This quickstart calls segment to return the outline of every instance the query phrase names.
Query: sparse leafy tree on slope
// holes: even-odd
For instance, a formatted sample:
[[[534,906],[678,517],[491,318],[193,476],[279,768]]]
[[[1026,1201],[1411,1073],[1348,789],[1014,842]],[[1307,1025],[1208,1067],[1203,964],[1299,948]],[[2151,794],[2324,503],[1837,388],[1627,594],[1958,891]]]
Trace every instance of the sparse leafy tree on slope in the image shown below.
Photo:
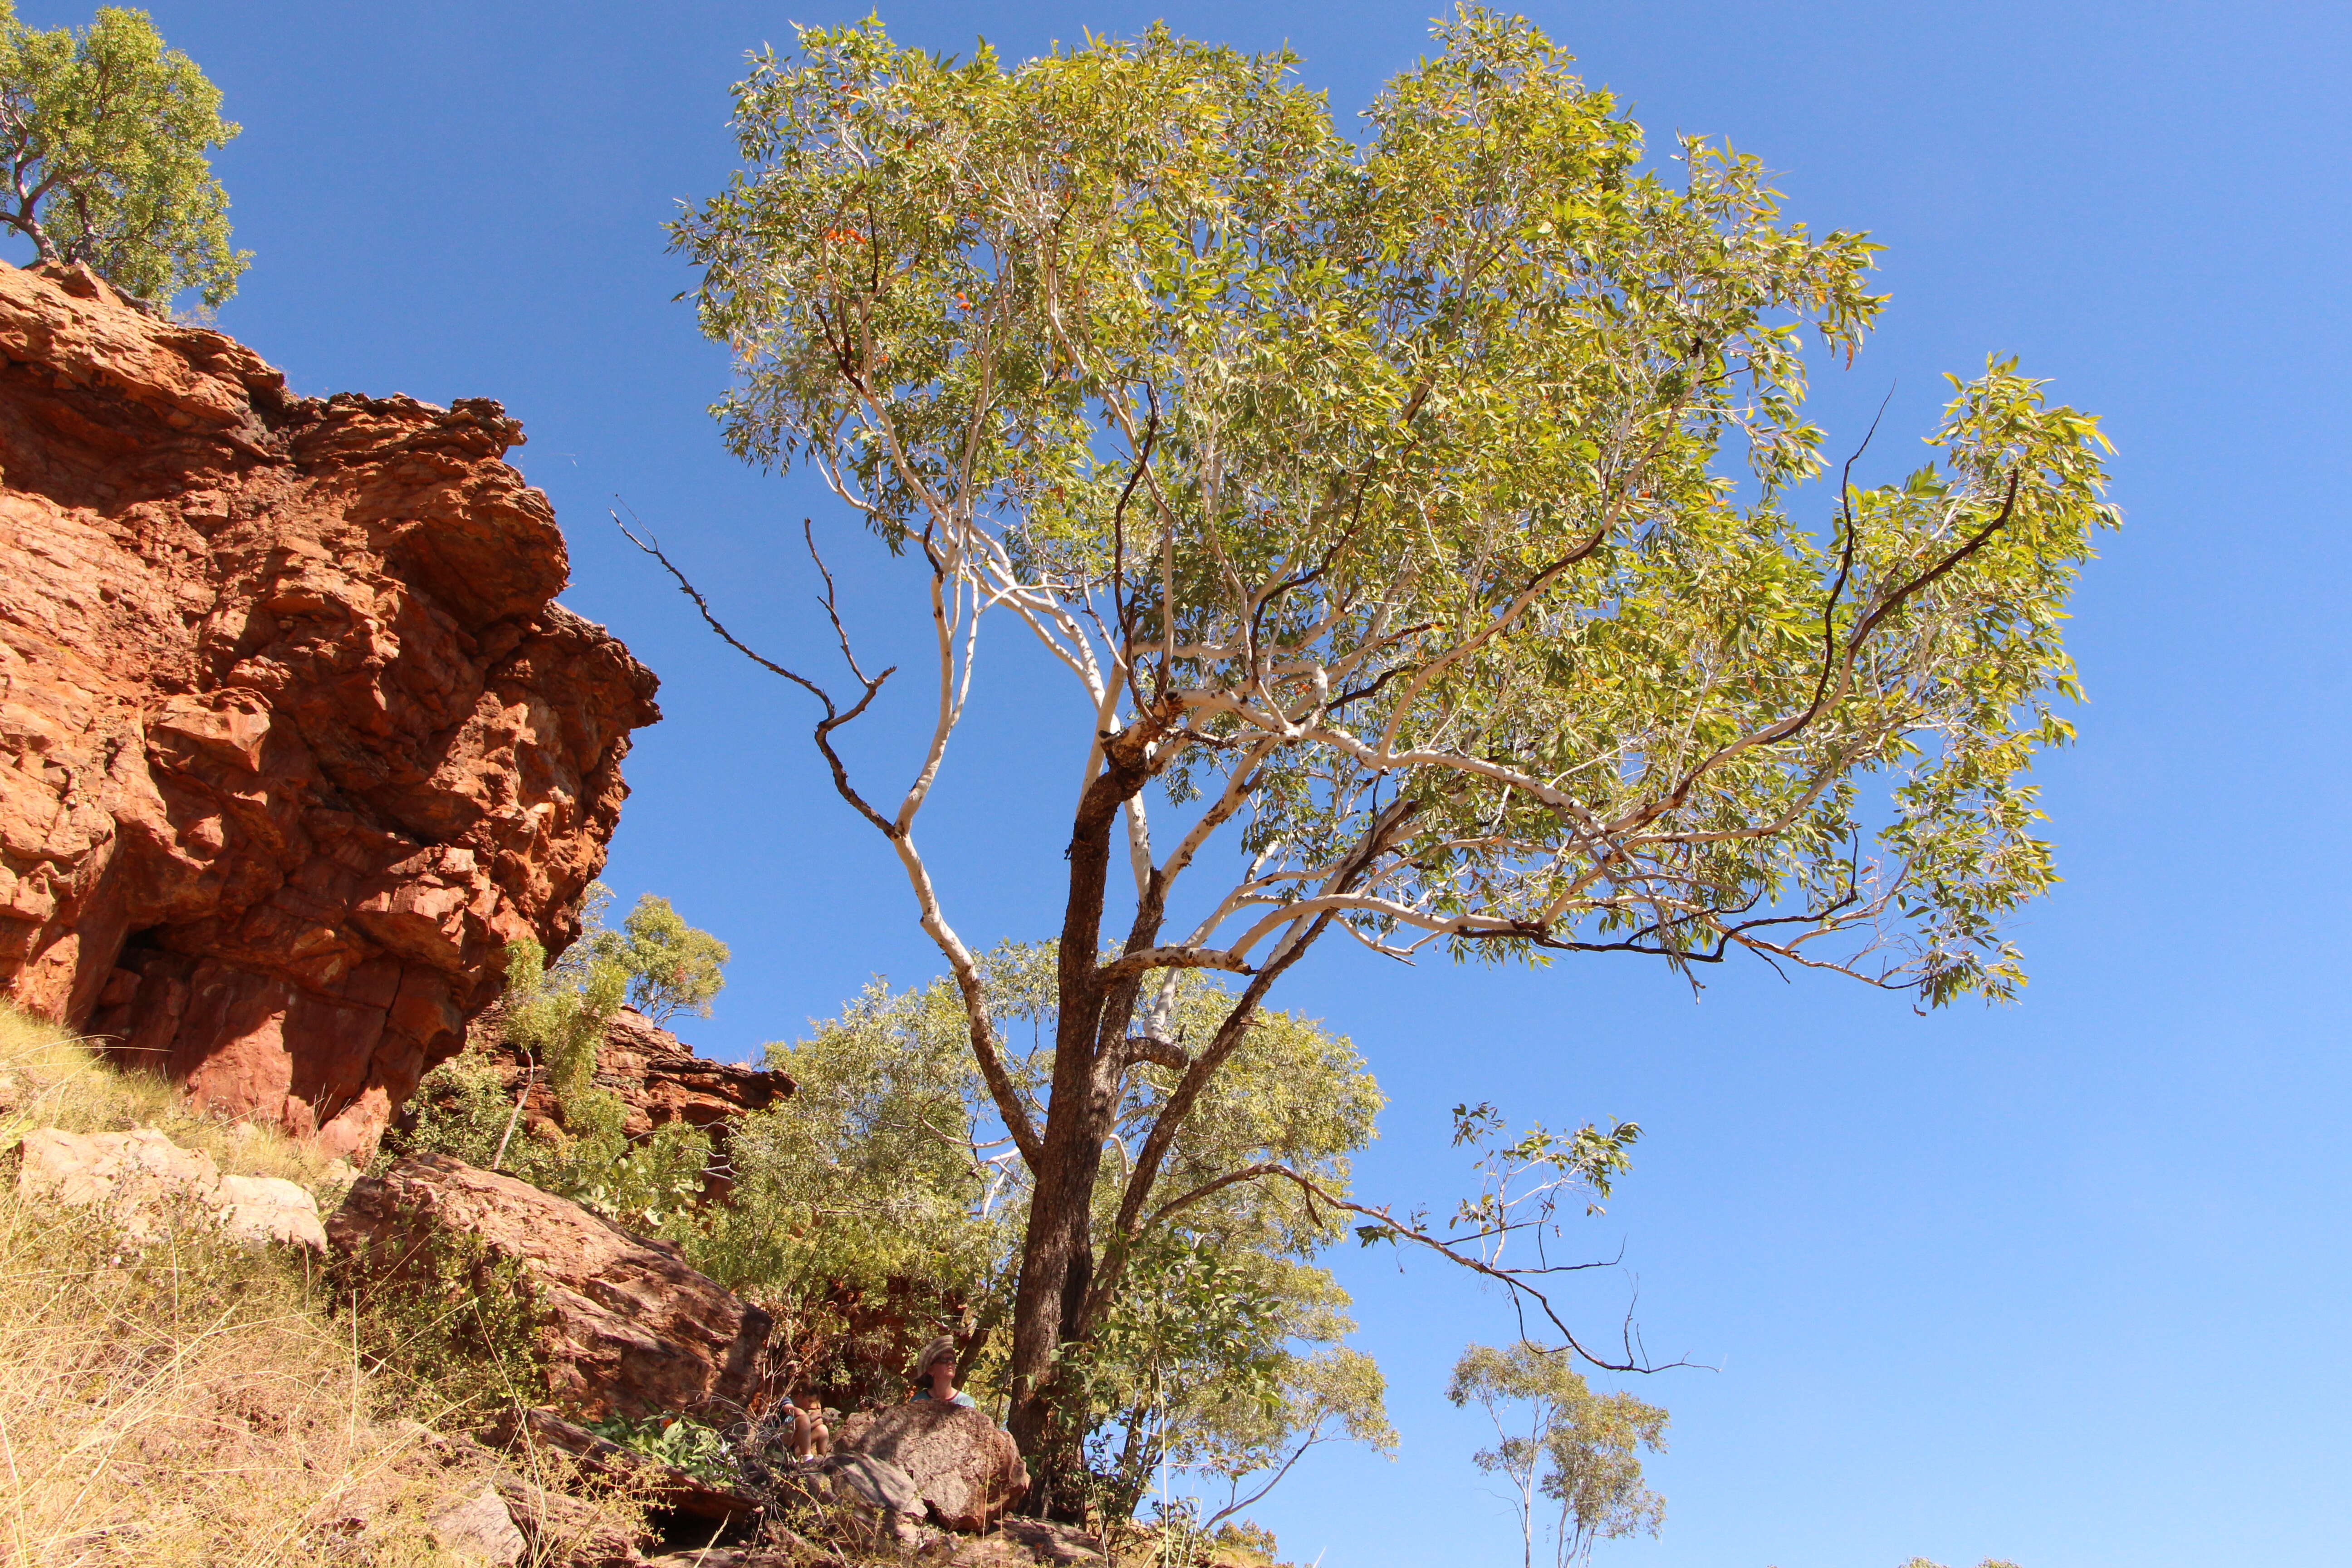
[[[724,967],[731,956],[727,945],[710,933],[689,926],[666,900],[646,892],[625,919],[620,931],[598,931],[590,940],[593,953],[619,963],[628,972],[627,1002],[655,1022],[664,1024],[681,1014],[710,1017],[712,1000],[724,985]]]
[[[1181,1133],[1251,1033],[1276,981],[1328,935],[1395,956],[1643,952],[1687,974],[1740,952],[1908,993],[1926,1005],[2012,994],[2024,976],[2001,920],[2053,879],[2024,772],[2037,748],[2066,738],[2063,607],[2105,507],[2097,426],[2003,361],[1957,389],[1927,465],[1897,484],[1799,497],[1823,472],[1822,433],[1804,417],[1802,335],[1850,358],[1878,311],[1866,239],[1785,222],[1758,160],[1694,138],[1646,174],[1640,132],[1526,21],[1466,9],[1344,136],[1283,54],[1249,56],[1154,31],[1008,66],[986,49],[963,65],[896,45],[877,23],[801,32],[797,57],[758,56],[736,99],[742,172],[674,231],[701,271],[700,321],[736,357],[724,430],[747,460],[812,467],[888,551],[911,554],[929,626],[923,689],[932,732],[905,786],[884,793],[835,743],[890,679],[854,657],[842,694],[712,626],[820,704],[815,740],[845,801],[887,841],[956,984],[969,1049],[1032,1184],[1014,1312],[1012,1431],[1033,1456],[1048,1442],[1063,1366],[1109,1316],[1129,1260],[1157,1220],[1197,1199],[1169,1170]],[[991,613],[1026,627],[1076,683],[1067,738],[1087,751],[1066,835],[1038,851],[1066,864],[1050,1085],[1039,1098],[1015,1081],[976,956],[941,899],[918,827],[971,691],[980,625]],[[1171,986],[1191,968],[1239,977],[1223,1016],[1183,1043],[1163,1026]],[[1157,1063],[1174,1081],[1120,1162],[1106,1152],[1134,1074]],[[1038,709],[1023,745],[1051,754],[1057,716]],[[1265,1162],[1246,1180],[1295,1184],[1301,1175]]]
[[[1447,1394],[1455,1406],[1477,1405],[1487,1413],[1496,1431],[1496,1446],[1474,1456],[1479,1469],[1505,1479],[1523,1530],[1523,1559],[1531,1566],[1538,1537],[1548,1532],[1561,1567],[1588,1561],[1595,1542],[1638,1532],[1656,1533],[1663,1521],[1664,1501],[1643,1484],[1641,1452],[1663,1450],[1667,1413],[1622,1392],[1596,1395],[1562,1354],[1522,1341],[1505,1350],[1472,1344],[1455,1364]],[[1557,1505],[1547,1530],[1543,1500]]]
[[[503,1073],[472,1048],[429,1074],[412,1107],[413,1128],[396,1142],[404,1151],[443,1152],[488,1168],[508,1172],[646,1230],[667,1235],[688,1225],[684,1212],[699,1194],[713,1148],[708,1134],[684,1122],[666,1123],[634,1140],[626,1131],[626,1106],[594,1080],[605,1028],[627,998],[652,994],[675,1002],[699,992],[705,1000],[723,984],[724,943],[684,922],[663,900],[645,895],[621,934],[601,926],[609,889],[593,883],[583,912],[584,937],[551,965],[538,942],[526,939],[510,945],[498,1024],[500,1035],[522,1058],[521,1083],[509,1090]],[[542,1073],[552,1094],[560,1127],[517,1139],[523,1106],[532,1081]],[[678,965],[679,954],[709,961],[708,970]]]
[[[1346,1349],[1348,1295],[1313,1258],[1344,1234],[1339,1212],[1254,1181],[1217,1180],[1274,1160],[1310,1175],[1322,1191],[1346,1197],[1349,1156],[1369,1141],[1381,1097],[1351,1045],[1309,1021],[1268,1009],[1184,1128],[1171,1163],[1188,1189],[1213,1188],[1153,1228],[1131,1262],[1136,1277],[1071,1374],[1070,1445],[1092,1454],[1091,1479],[1057,1475],[1109,1519],[1125,1519],[1164,1463],[1219,1483],[1229,1496],[1208,1527],[1247,1505],[1310,1447],[1339,1439],[1389,1446],[1381,1374],[1370,1359]],[[700,1268],[785,1310],[839,1285],[879,1298],[894,1278],[919,1278],[969,1304],[978,1385],[1003,1387],[1006,1354],[995,1329],[1010,1310],[1032,1184],[971,1056],[967,1014],[951,980],[899,992],[878,983],[797,1045],[771,1047],[769,1058],[799,1085],[793,1098],[742,1120],[730,1140],[736,1199],[688,1244]],[[1033,1104],[1051,1079],[1058,960],[1051,944],[1006,944],[979,961],[1017,1091]],[[1132,1076],[1096,1203],[1107,1215],[1119,1200],[1118,1150],[1149,1128],[1180,1076],[1165,1065],[1143,1064]],[[1168,1027],[1181,1038],[1216,1027],[1232,1004],[1218,978],[1189,972],[1170,1001]]]
[[[184,53],[165,47],[145,12],[104,6],[84,31],[29,29],[17,20],[12,0],[0,0],[0,221],[33,241],[41,260],[86,263],[127,293],[163,304],[185,289],[197,289],[205,306],[216,306],[232,295],[251,253],[231,249],[226,194],[211,171],[207,153],[236,136],[241,127],[219,118],[221,92]]]

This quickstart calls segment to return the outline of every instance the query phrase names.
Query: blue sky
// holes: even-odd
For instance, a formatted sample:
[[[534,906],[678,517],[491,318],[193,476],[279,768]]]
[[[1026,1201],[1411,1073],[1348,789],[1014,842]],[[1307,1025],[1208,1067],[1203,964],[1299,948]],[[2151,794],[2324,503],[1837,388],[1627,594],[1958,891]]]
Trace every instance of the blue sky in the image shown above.
[[[2321,5],[1725,3],[1539,5],[1530,12],[1652,129],[1725,136],[1779,169],[1795,216],[1874,232],[1893,305],[1854,370],[1823,374],[1814,406],[1839,443],[1893,387],[1888,432],[1924,432],[1950,371],[2009,352],[2107,423],[2126,526],[2086,575],[2071,635],[2089,692],[2079,745],[2040,768],[2065,883],[2020,923],[2035,982],[2021,1005],[1929,1017],[1834,979],[1727,972],[1697,1001],[1664,970],[1597,958],[1538,973],[1394,967],[1332,950],[1283,999],[1354,1037],[1391,1099],[1359,1186],[1375,1198],[1450,1201],[1465,1175],[1444,1137],[1448,1106],[1491,1098],[1519,1118],[1636,1117],[1650,1134],[1591,1247],[1628,1260],[1585,1304],[1595,1324],[1613,1323],[1633,1282],[1652,1350],[1711,1364],[1640,1382],[1675,1414],[1665,1535],[1600,1552],[1629,1568],[1889,1568],[1915,1552],[1957,1566],[2000,1555],[2032,1568],[2338,1564],[2352,1559],[2352,1352],[2347,1352],[2347,800],[2346,322],[2348,13]],[[573,608],[609,625],[664,677],[665,722],[641,735],[609,877],[625,903],[651,888],[734,944],[730,986],[696,1042],[722,1056],[794,1034],[877,972],[909,984],[936,969],[879,842],[836,803],[806,746],[806,704],[724,657],[603,520],[617,494],[778,648],[814,652],[798,520],[828,517],[814,486],[753,475],[727,458],[703,409],[725,384],[724,357],[697,338],[658,225],[731,167],[724,98],[745,48],[856,11],[758,5],[274,4],[157,4],[158,26],[220,82],[247,133],[219,161],[254,267],[221,321],[287,371],[297,390],[498,396],[530,431],[515,460],[555,500],[574,544]],[[1477,1434],[1439,1394],[1462,1343],[1510,1332],[1503,1303],[1429,1268],[1341,1258],[1405,1441],[1397,1463],[1339,1453],[1309,1461],[1259,1513],[1302,1563],[1507,1563],[1516,1531],[1466,1461]],[[953,755],[929,838],[958,923],[979,943],[1048,931],[1076,757],[1024,745],[1019,721],[1069,697],[1000,632],[1001,684]],[[1260,3],[1169,9],[1179,30],[1256,48],[1289,40],[1344,117],[1424,47],[1427,5]],[[1150,21],[1149,7],[922,4],[885,11],[900,39],[963,51],[980,33],[1009,55]],[[844,601],[887,635],[888,571],[845,556]],[[1916,452],[1881,435],[1876,479],[1914,465]],[[23,0],[27,22],[86,21],[80,8]],[[860,742],[872,767],[895,759],[887,722]]]

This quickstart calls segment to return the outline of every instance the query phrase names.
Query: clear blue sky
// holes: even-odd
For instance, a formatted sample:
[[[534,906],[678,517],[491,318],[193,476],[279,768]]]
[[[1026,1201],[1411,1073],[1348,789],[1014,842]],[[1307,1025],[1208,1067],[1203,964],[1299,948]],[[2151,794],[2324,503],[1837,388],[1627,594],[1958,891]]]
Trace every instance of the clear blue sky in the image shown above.
[[[2108,423],[2127,526],[2087,574],[2072,634],[2090,693],[2079,746],[2042,767],[2064,885],[2021,924],[2035,982],[2022,1005],[1929,1017],[1831,978],[1727,973],[1698,1003],[1664,971],[1596,958],[1537,974],[1390,968],[1332,951],[1286,997],[1354,1036],[1392,1099],[1360,1185],[1378,1198],[1448,1200],[1463,1176],[1443,1134],[1454,1101],[1491,1097],[1522,1118],[1637,1117],[1651,1133],[1592,1249],[1624,1248],[1651,1348],[1718,1365],[1640,1384],[1675,1414],[1664,1539],[1601,1549],[1628,1568],[1889,1568],[1915,1552],[1959,1566],[1996,1554],[2034,1568],[2288,1567],[2352,1563],[2352,1275],[2347,1246],[2347,561],[2348,23],[2340,5],[1926,4],[1540,5],[1536,16],[1653,130],[1708,132],[1765,156],[1802,218],[1875,232],[1893,302],[1874,346],[1816,399],[1838,442],[1895,386],[1890,431],[1927,429],[1946,372],[2007,352]],[[936,968],[878,843],[834,800],[805,745],[806,704],[725,658],[602,520],[618,492],[715,588],[725,609],[791,652],[815,648],[793,533],[818,494],[734,465],[701,410],[724,384],[723,357],[696,338],[658,225],[730,168],[724,94],[746,47],[852,12],[749,5],[203,4],[157,4],[158,25],[220,82],[247,133],[220,161],[255,267],[222,320],[306,391],[498,396],[529,426],[519,464],[554,498],[574,544],[573,607],[610,626],[664,677],[667,721],[640,738],[609,877],[625,901],[651,888],[734,944],[732,983],[698,1043],[725,1056],[797,1031],[877,971],[913,983]],[[1369,1348],[1388,1366],[1402,1456],[1312,1460],[1261,1513],[1301,1563],[1506,1563],[1513,1531],[1465,1460],[1476,1435],[1438,1395],[1463,1342],[1508,1334],[1502,1304],[1451,1277],[1347,1258]],[[1070,700],[1000,634],[1002,688],[957,753],[930,836],[953,910],[977,942],[1048,931],[1076,759],[1015,742],[1024,708]],[[1179,29],[1256,48],[1289,40],[1344,115],[1422,48],[1428,5],[1259,3],[1172,10]],[[1148,7],[898,5],[885,18],[901,39],[966,51],[978,32],[1009,54],[1151,20]],[[887,576],[854,563],[843,585],[851,614],[888,602]],[[28,22],[85,21],[78,7],[23,0]],[[1593,1288],[1595,1323],[1622,1309],[1623,1278]],[[861,742],[874,766],[892,756],[887,725]],[[1916,457],[1882,436],[1885,473]]]

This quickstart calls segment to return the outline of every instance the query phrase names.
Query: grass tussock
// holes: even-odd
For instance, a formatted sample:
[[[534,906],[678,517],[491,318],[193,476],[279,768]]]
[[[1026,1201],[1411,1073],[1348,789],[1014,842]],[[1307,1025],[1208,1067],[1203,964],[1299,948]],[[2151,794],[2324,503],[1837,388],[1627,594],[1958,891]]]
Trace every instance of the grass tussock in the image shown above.
[[[142,1127],[156,1128],[183,1147],[205,1151],[226,1173],[283,1177],[315,1192],[325,1208],[352,1176],[351,1167],[265,1128],[207,1115],[194,1108],[159,1073],[118,1070],[73,1034],[0,1003],[0,1147],[12,1147],[26,1131],[47,1126],[79,1132],[121,1131]]]
[[[224,1123],[194,1112],[159,1079],[116,1072],[65,1032],[0,1006],[0,1563],[35,1568],[265,1568],[315,1563],[394,1568],[454,1563],[435,1545],[426,1521],[441,1506],[480,1490],[495,1467],[485,1450],[440,1439],[430,1428],[475,1403],[496,1369],[465,1368],[467,1391],[445,1398],[432,1372],[400,1365],[402,1346],[416,1334],[415,1302],[378,1305],[350,1294],[302,1253],[231,1244],[199,1209],[166,1215],[153,1240],[133,1247],[99,1209],[70,1210],[20,1195],[5,1154],[37,1126],[91,1132],[154,1126],[184,1146],[205,1149],[226,1173],[284,1176],[308,1186],[331,1206],[350,1172],[268,1131]],[[524,1460],[527,1479],[562,1486],[548,1462]],[[626,1509],[605,1506],[596,1521],[627,1528]]]

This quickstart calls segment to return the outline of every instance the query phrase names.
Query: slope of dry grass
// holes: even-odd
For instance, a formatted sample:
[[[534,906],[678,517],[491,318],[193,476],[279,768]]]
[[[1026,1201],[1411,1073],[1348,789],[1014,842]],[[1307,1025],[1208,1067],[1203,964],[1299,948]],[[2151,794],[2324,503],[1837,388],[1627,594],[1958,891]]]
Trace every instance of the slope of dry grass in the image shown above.
[[[449,1561],[433,1545],[425,1519],[451,1498],[479,1490],[488,1457],[464,1445],[442,1445],[411,1415],[436,1419],[428,1384],[376,1370],[362,1343],[381,1347],[386,1329],[362,1301],[335,1313],[316,1261],[283,1248],[256,1249],[227,1243],[200,1209],[168,1215],[158,1240],[133,1247],[97,1209],[69,1210],[19,1195],[12,1169],[0,1169],[0,1565],[47,1568],[276,1568],[282,1564],[421,1565]],[[36,1126],[94,1131],[155,1126],[184,1146],[206,1149],[226,1173],[286,1176],[311,1188],[330,1206],[349,1173],[270,1132],[215,1122],[188,1110],[162,1080],[116,1073],[63,1032],[0,1006],[0,1152]]]
[[[0,1003],[0,1148],[12,1148],[25,1131],[42,1126],[90,1133],[152,1126],[184,1147],[207,1151],[225,1173],[285,1177],[319,1193],[323,1209],[348,1169],[289,1139],[247,1124],[221,1121],[194,1110],[162,1077],[147,1072],[117,1072],[70,1033]]]

